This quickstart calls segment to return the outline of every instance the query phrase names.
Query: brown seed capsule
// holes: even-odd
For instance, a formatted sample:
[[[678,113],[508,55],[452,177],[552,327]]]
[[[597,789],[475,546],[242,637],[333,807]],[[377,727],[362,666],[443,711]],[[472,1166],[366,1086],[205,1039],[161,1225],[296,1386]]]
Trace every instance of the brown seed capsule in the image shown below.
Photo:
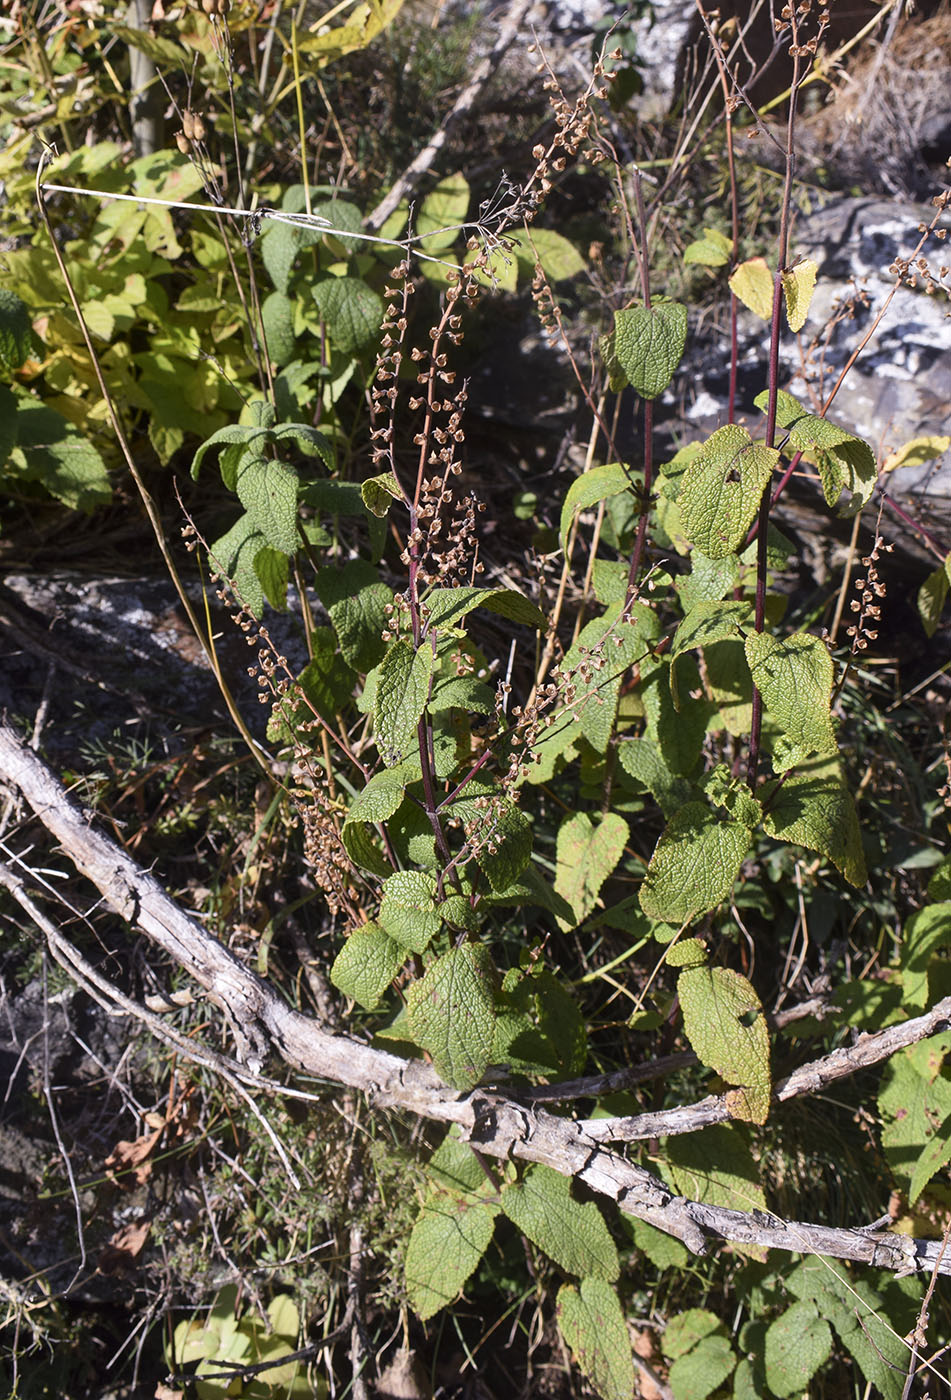
[[[175,134],[175,140],[179,150],[184,155],[189,155],[191,151],[191,143],[185,135],[183,131],[180,131]]]
[[[182,114],[182,128],[183,134],[187,141],[191,141],[195,139],[195,131],[194,116],[190,109],[185,108]]]
[[[198,141],[203,141],[206,134],[206,128],[201,114],[192,113],[193,131],[193,140]]]

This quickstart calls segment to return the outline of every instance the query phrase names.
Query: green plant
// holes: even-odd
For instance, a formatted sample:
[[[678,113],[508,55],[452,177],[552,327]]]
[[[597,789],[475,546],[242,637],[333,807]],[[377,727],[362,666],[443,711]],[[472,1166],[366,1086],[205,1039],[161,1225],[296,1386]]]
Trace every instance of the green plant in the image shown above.
[[[187,528],[258,655],[253,668],[269,711],[266,760],[301,822],[304,867],[339,930],[328,978],[350,1002],[349,1019],[404,1061],[415,1112],[451,1125],[428,1156],[418,1212],[401,1261],[406,1297],[421,1323],[453,1305],[464,1287],[509,1276],[490,1251],[513,1230],[561,1284],[540,1302],[598,1395],[614,1400],[635,1387],[627,1308],[649,1266],[664,1298],[661,1350],[674,1396],[795,1394],[852,1376],[898,1400],[926,1342],[903,1340],[927,1316],[915,1270],[942,1262],[886,1226],[922,1232],[947,1208],[949,910],[937,804],[912,803],[923,862],[938,863],[927,890],[868,889],[870,861],[854,793],[862,744],[881,752],[861,659],[877,637],[887,547],[877,530],[864,558],[845,644],[834,649],[790,603],[784,573],[795,547],[771,519],[792,472],[809,471],[829,510],[853,518],[870,505],[879,472],[871,446],[779,388],[778,341],[804,325],[817,269],[789,256],[796,97],[813,49],[801,14],[789,18],[794,84],[774,259],[739,257],[737,183],[730,179],[732,238],[707,228],[686,247],[687,265],[729,269],[726,290],[770,326],[756,432],[737,421],[735,358],[725,426],[655,467],[654,405],[676,375],[689,334],[688,306],[655,290],[649,212],[639,171],[627,181],[599,124],[605,72],[573,104],[555,92],[555,133],[503,210],[469,219],[469,186],[449,176],[429,195],[403,248],[364,251],[357,206],[295,186],[259,241],[272,288],[251,318],[266,345],[264,382],[235,422],[216,427],[191,458],[196,477],[211,451],[243,514],[206,547],[199,512]],[[452,364],[473,309],[531,265],[533,293],[549,331],[565,331],[552,283],[585,267],[568,242],[534,223],[545,194],[578,152],[612,170],[639,297],[613,296],[586,396],[595,421],[587,463],[550,516],[565,562],[561,588],[531,596],[533,575],[483,565],[477,528],[483,502],[462,481],[468,387]],[[791,1142],[775,1124],[789,1101],[889,1058],[876,1106],[882,1127],[858,1201],[896,1185],[904,1199],[864,1235],[844,1206],[819,1227],[797,1221],[796,1194],[830,1164],[828,1142]],[[216,1326],[181,1323],[170,1354],[175,1362],[267,1359],[261,1327],[228,1294],[215,1303]],[[296,675],[260,619],[296,600],[310,660]],[[806,957],[810,918],[827,992],[780,1013]],[[624,461],[605,406],[609,392],[641,416],[640,460]],[[687,1262],[724,1237],[734,1242],[727,1298],[709,1299],[714,1266]],[[877,979],[857,975],[835,941],[874,949]],[[931,576],[924,619],[936,625],[947,584]],[[278,1361],[297,1340],[297,1316],[278,1330]],[[544,1103],[596,1104],[584,1117],[545,1112]],[[818,1041],[818,1065],[775,1073]],[[877,1263],[873,1283],[835,1257]],[[569,595],[572,562],[585,546],[583,582]],[[860,1093],[843,1087],[850,1113],[864,1112]],[[623,1154],[639,1143],[652,1171]],[[415,249],[441,261],[415,268]],[[385,237],[404,237],[402,214]]]

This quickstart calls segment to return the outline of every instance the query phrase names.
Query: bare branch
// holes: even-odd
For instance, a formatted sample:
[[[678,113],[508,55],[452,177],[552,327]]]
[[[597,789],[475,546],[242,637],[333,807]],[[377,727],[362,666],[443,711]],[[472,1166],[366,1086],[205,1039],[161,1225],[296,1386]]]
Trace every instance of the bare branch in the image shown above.
[[[544,1163],[614,1201],[619,1208],[682,1240],[698,1255],[729,1241],[846,1259],[902,1274],[933,1271],[951,1274],[951,1258],[944,1258],[941,1243],[874,1231],[840,1229],[784,1220],[764,1211],[742,1212],[679,1198],[654,1174],[599,1144],[589,1124],[551,1115],[485,1088],[464,1095],[444,1084],[429,1065],[404,1060],[345,1036],[331,1034],[312,1019],[295,1011],[168,896],[155,879],[136,865],[120,847],[96,831],[48,768],[21,742],[10,726],[0,722],[0,776],[17,786],[36,814],[114,909],[170,955],[203,987],[209,1000],[224,1011],[245,1065],[244,1082],[271,1088],[259,1074],[270,1047],[289,1065],[332,1083],[362,1090],[375,1105],[398,1107],[434,1121],[458,1124],[463,1137],[486,1156]]]
[[[402,200],[415,190],[445,144],[452,129],[464,115],[472,109],[481,92],[514,39],[535,0],[517,0],[499,27],[498,37],[491,50],[476,67],[470,80],[463,89],[439,128],[396,181],[383,199],[366,218],[366,226],[372,230],[379,230]]]

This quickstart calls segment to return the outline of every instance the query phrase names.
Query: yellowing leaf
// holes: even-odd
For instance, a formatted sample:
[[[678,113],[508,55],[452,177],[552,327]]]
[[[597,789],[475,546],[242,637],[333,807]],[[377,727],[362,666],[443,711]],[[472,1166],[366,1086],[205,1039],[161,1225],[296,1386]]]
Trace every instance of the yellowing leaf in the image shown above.
[[[557,870],[554,889],[570,904],[574,914],[574,923],[559,918],[559,923],[566,929],[578,924],[594,909],[602,885],[620,861],[629,833],[625,818],[615,813],[608,813],[596,822],[585,813],[576,813],[565,819],[559,830],[557,840]]]
[[[916,466],[940,458],[951,445],[951,435],[932,435],[913,438],[887,456],[882,465],[882,471],[887,473],[903,466]]]
[[[757,257],[740,264],[734,271],[729,280],[730,287],[739,300],[763,320],[769,321],[772,316],[774,292],[774,276],[763,258]]]
[[[779,456],[777,451],[753,440],[746,429],[737,425],[727,425],[714,432],[684,471],[678,501],[683,529],[691,544],[710,559],[724,558],[739,549],[754,518]]]
[[[394,19],[402,6],[403,0],[368,0],[368,3],[357,4],[351,11],[349,19],[343,24],[335,27],[327,28],[318,19],[313,27],[319,28],[320,32],[298,40],[297,52],[316,55],[318,66],[322,67],[347,54],[364,48]]]
[[[782,273],[781,278],[789,327],[794,333],[799,331],[805,322],[815,286],[818,267],[814,260],[804,260],[791,270]]]
[[[769,1036],[759,1000],[749,981],[734,970],[718,967],[686,968],[678,978],[678,989],[687,1037],[699,1059],[729,1083],[740,1086],[728,1098],[728,1107],[733,1117],[762,1124],[768,1115],[770,1097]]]

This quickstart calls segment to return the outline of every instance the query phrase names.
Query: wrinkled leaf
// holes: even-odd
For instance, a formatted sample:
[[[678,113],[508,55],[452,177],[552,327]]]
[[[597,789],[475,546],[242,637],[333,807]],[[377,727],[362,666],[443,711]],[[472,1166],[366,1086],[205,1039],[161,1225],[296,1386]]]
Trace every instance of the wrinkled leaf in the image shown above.
[[[729,896],[751,843],[751,830],[736,820],[721,820],[703,802],[689,802],[676,813],[659,838],[640,889],[640,903],[645,915],[662,922],[680,925],[714,909]]]
[[[753,681],[761,693],[766,713],[783,732],[773,743],[774,766],[777,772],[784,772],[814,756],[827,757],[837,754],[837,744],[831,718],[831,699],[834,675],[832,659],[824,642],[819,638],[803,633],[777,638],[764,633],[749,633],[745,642],[745,650]]]
[[[649,309],[643,306],[615,312],[615,324],[612,347],[613,357],[622,370],[632,388],[642,397],[649,400],[655,399],[667,388],[680,362],[686,342],[687,324],[687,309],[682,303],[657,301]]]
[[[762,1124],[768,1115],[770,1096],[769,1036],[761,1005],[750,982],[735,970],[719,967],[686,968],[678,977],[678,989],[687,1037],[699,1059],[729,1083],[742,1087],[728,1095],[728,1106],[734,1118]]]
[[[412,984],[407,993],[407,1007],[410,1024],[417,1042],[430,1053],[436,1071],[454,1088],[468,1090],[474,1087],[490,1062],[496,1017],[493,967],[488,951],[484,946],[467,943],[445,954],[432,963],[421,980]]]
[[[557,1301],[558,1326],[578,1365],[602,1400],[630,1400],[634,1390],[634,1370],[626,1322],[614,1288],[602,1279],[586,1278],[581,1281],[579,1290],[567,1284],[559,1290]]]
[[[779,456],[777,451],[753,440],[745,428],[732,424],[716,430],[685,469],[678,498],[683,529],[689,540],[701,553],[712,559],[719,559],[736,552],[743,542],[752,523]]]
[[[376,1009],[406,958],[406,949],[399,944],[378,924],[370,923],[349,934],[330,970],[330,979],[339,990],[370,1011]]]
[[[444,1189],[436,1189],[428,1195],[410,1236],[406,1251],[404,1274],[409,1300],[421,1320],[425,1321],[440,1309],[453,1302],[488,1248],[494,1228],[494,1211],[487,1204]]]
[[[580,923],[595,907],[603,883],[614,870],[620,860],[629,837],[627,822],[618,813],[607,813],[596,822],[587,813],[575,813],[562,821],[557,838],[557,870],[554,889],[573,908],[574,924]],[[564,928],[572,927],[572,923],[560,920]]]
[[[502,1210],[519,1230],[568,1273],[584,1278],[600,1278],[612,1283],[620,1273],[617,1251],[598,1206],[592,1202],[579,1203],[571,1196],[571,1182],[567,1177],[545,1165],[536,1165],[528,1168],[522,1181],[505,1186],[501,1195]]]

